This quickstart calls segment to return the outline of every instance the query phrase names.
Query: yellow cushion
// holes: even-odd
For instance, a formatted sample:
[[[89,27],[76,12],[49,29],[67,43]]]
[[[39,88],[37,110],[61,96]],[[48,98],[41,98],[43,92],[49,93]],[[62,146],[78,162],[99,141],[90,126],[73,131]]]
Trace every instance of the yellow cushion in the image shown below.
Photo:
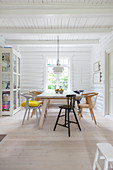
[[[33,101],[29,100],[29,107],[38,107],[40,103],[37,101]],[[25,101],[20,105],[23,107],[27,106],[26,105],[26,101]]]

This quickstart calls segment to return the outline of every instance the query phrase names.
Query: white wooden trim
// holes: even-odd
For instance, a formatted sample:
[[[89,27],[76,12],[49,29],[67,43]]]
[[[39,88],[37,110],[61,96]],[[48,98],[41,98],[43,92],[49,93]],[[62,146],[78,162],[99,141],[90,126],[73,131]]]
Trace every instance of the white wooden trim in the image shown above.
[[[113,7],[109,5],[103,6],[104,5],[98,6],[90,5],[88,6],[87,4],[87,8],[83,5],[80,6],[76,5],[65,5],[67,4],[61,5],[62,4],[58,5],[57,4],[53,5],[39,5],[31,6],[31,3],[30,6],[28,5],[25,7],[19,5],[19,8],[15,8],[12,6],[6,6],[6,8],[1,8],[0,11],[0,15],[3,16],[20,16],[22,15],[27,16],[48,15],[61,15],[59,14],[67,15],[71,15],[69,14],[75,15],[75,14],[80,15],[97,14],[95,15],[101,14],[105,15],[106,14],[113,14]],[[10,7],[9,9],[7,8]]]
[[[23,44],[30,45],[43,45],[44,46],[49,44],[51,46],[52,45],[56,45],[57,47],[56,40],[46,40],[48,41],[44,40],[13,40],[9,39],[5,41],[6,45],[8,44],[15,45],[25,45]],[[79,44],[99,44],[99,40],[93,40],[95,39],[86,40],[82,39],[80,40],[69,40],[63,41],[65,40],[60,40],[60,45],[62,44],[66,45],[64,44],[72,44],[70,45]],[[45,32],[46,34],[46,29]]]
[[[47,73],[48,75],[48,71],[47,68],[48,70],[47,63],[47,57],[45,57],[45,65],[44,69],[45,67],[44,76],[44,90],[46,90],[48,86],[47,80],[48,82],[47,78],[48,79]]]
[[[104,93],[104,115],[108,115],[109,113],[109,99],[108,95],[109,97],[109,92],[108,87],[109,87],[108,83],[109,79],[109,71],[108,70],[109,64],[108,60],[109,62],[109,55],[106,51],[105,54],[105,80]]]
[[[69,68],[71,69],[69,69],[70,73],[69,71],[70,83],[70,89],[68,90],[72,90],[72,55],[70,58],[70,64]]]
[[[26,34],[30,33],[37,34],[55,34],[59,35],[57,34],[73,33],[97,33],[102,34],[106,32],[111,32],[112,30],[112,28],[108,28],[104,27],[100,28],[101,27],[93,28],[73,28],[67,29],[63,28],[59,29],[60,28],[48,29],[50,28],[46,29],[42,28],[43,29],[39,29],[35,28],[37,29],[29,28],[26,29],[22,28],[8,28],[4,27],[6,28],[0,28],[0,33],[11,33],[9,34],[13,33],[17,33]],[[90,43],[90,40],[89,41]]]

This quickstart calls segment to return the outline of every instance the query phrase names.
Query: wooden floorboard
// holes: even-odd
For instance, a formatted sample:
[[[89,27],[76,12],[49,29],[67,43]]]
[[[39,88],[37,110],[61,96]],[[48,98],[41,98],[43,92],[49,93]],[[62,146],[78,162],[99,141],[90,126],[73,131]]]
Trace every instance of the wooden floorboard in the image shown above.
[[[24,109],[11,117],[0,117],[0,134],[8,134],[0,143],[0,170],[92,170],[93,162],[96,150],[96,143],[101,142],[110,142],[113,146],[113,119],[108,116],[103,118],[102,114],[96,111],[96,115],[97,125],[95,125],[90,116],[89,111],[88,113],[86,109],[84,112],[80,124],[82,129],[81,133],[75,124],[71,125],[71,138],[68,137],[67,129],[63,127],[57,127],[54,133],[53,129],[58,111],[57,107],[50,107],[43,129],[39,130],[36,124],[36,120],[35,116],[28,121],[26,120],[23,126],[21,124],[24,112]],[[72,117],[73,120],[73,116]]]

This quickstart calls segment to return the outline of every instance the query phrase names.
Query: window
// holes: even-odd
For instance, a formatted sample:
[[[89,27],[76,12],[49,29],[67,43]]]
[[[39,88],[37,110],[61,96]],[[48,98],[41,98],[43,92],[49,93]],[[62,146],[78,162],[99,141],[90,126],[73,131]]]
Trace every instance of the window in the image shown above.
[[[58,75],[54,74],[53,71],[53,67],[56,66],[56,59],[50,58],[48,58],[47,67],[48,73],[47,78],[48,76],[47,81],[48,81],[47,85],[47,89],[51,89],[62,88],[65,90],[69,89],[69,65],[68,58],[62,58],[60,59],[60,63],[64,68],[63,74],[62,72],[60,75]]]

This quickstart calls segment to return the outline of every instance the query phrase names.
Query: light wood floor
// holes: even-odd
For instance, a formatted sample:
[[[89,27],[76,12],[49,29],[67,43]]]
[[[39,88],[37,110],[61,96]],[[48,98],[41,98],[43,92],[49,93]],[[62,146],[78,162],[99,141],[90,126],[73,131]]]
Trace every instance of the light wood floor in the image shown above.
[[[92,170],[92,167],[96,149],[96,142],[110,142],[113,146],[113,119],[108,117],[110,116],[104,117],[98,112],[96,112],[97,127],[91,119],[90,115],[85,110],[83,118],[80,123],[82,129],[81,133],[75,125],[71,125],[71,138],[68,137],[67,129],[62,127],[58,126],[54,133],[53,129],[58,111],[58,109],[54,107],[50,107],[44,126],[42,130],[37,129],[35,116],[31,119],[29,121],[25,121],[25,123],[22,127],[21,125],[24,109],[12,117],[4,117],[0,118],[0,134],[8,134],[1,143],[0,141],[0,170]]]

